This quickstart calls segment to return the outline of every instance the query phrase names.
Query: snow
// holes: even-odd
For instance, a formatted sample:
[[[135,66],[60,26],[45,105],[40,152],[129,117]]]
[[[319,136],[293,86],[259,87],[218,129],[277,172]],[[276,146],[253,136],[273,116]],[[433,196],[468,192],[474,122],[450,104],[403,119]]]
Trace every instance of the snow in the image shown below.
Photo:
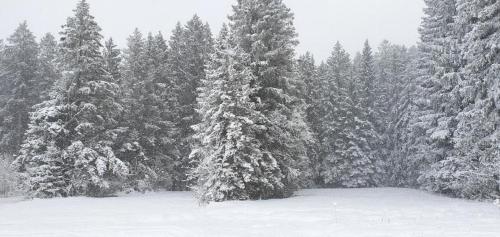
[[[415,190],[382,188],[372,189],[306,190],[298,192],[296,196],[288,199],[276,200],[215,203],[200,208],[190,192],[172,192],[152,193],[144,195],[135,194],[111,198],[74,198],[21,201],[13,199],[0,199],[0,236],[5,237],[18,236],[83,237],[146,236],[270,236],[275,237],[288,236],[383,237],[389,236],[406,237],[471,237],[500,237],[500,209],[490,203],[452,199]]]
[[[440,131],[436,131],[430,135],[431,139],[436,140],[443,140],[447,139],[450,135],[450,132],[447,130],[438,130]]]

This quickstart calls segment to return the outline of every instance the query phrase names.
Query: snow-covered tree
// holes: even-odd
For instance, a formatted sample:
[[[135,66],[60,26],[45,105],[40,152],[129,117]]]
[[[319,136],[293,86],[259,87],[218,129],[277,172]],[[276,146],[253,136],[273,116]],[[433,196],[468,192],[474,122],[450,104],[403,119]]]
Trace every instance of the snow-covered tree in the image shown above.
[[[295,47],[298,43],[296,39],[297,35],[293,23],[293,12],[280,0],[239,0],[233,8],[233,14],[229,17],[231,30],[237,46],[250,56],[250,65],[255,79],[251,83],[251,88],[259,88],[257,92],[251,95],[252,100],[258,102],[257,108],[263,115],[265,119],[256,122],[264,128],[258,136],[261,143],[261,150],[265,158],[278,164],[281,172],[269,173],[268,180],[281,179],[281,184],[260,194],[260,198],[277,198],[290,196],[296,190],[306,174],[303,170],[308,167],[304,140],[308,139],[308,129],[301,112],[303,108],[295,105],[302,103],[293,94],[293,71]]]
[[[362,53],[358,57],[357,62],[354,63],[354,77],[352,80],[353,85],[351,87],[352,92],[350,93],[354,104],[353,109],[353,115],[357,124],[354,129],[357,134],[357,139],[359,143],[362,143],[361,148],[366,155],[370,157],[375,166],[377,177],[373,176],[375,184],[380,184],[382,181],[381,173],[385,165],[385,158],[383,161],[382,157],[383,153],[381,148],[383,145],[380,140],[380,136],[377,127],[380,123],[381,113],[378,109],[375,103],[377,98],[376,93],[377,93],[375,59],[368,41],[365,41]]]
[[[38,45],[33,34],[28,28],[27,22],[23,22],[8,39],[8,43],[5,47],[3,65],[5,71],[3,75],[3,96],[5,101],[0,109],[0,148],[3,152],[12,154],[17,153],[24,138],[24,134],[27,129],[29,121],[29,113],[33,105],[38,102],[39,95],[38,80],[38,54],[39,52]]]
[[[145,56],[145,43],[141,32],[136,28],[127,40],[127,47],[124,51],[124,60],[123,67],[121,71],[122,77],[122,99],[125,109],[124,115],[120,122],[122,129],[122,134],[119,138],[119,142],[118,157],[124,161],[128,161],[129,174],[127,180],[126,187],[140,191],[143,191],[152,189],[156,175],[147,163],[149,159],[145,153],[147,153],[140,142],[144,135],[143,129],[145,121],[143,120],[144,96],[150,96],[151,91],[145,92],[143,89],[147,76],[147,62]]]
[[[111,75],[113,79],[116,83],[121,84],[121,74],[120,70],[121,58],[121,52],[117,47],[114,42],[112,38],[110,38],[105,42],[104,46],[103,53],[102,51],[106,71]]]
[[[500,153],[499,110],[499,102],[500,94],[498,78],[500,61],[497,46],[500,41],[499,25],[500,13],[500,3],[496,1],[474,1],[457,1],[458,10],[457,25],[458,32],[456,37],[463,38],[462,47],[462,55],[464,64],[461,77],[452,81],[459,85],[454,89],[459,95],[459,105],[461,110],[456,117],[456,129],[453,134],[453,142],[455,146],[455,153],[438,163],[432,177],[436,177],[431,187],[435,190],[466,198],[491,198],[500,195],[499,182]]]
[[[420,30],[421,40],[419,44],[418,51],[404,73],[405,76],[401,80],[403,87],[397,90],[397,105],[393,110],[394,112],[391,120],[389,145],[385,147],[391,151],[390,159],[387,163],[388,167],[393,167],[387,170],[389,177],[389,185],[417,187],[421,185],[418,181],[419,177],[427,172],[432,164],[436,161],[436,152],[431,148],[432,141],[429,135],[429,131],[434,127],[439,116],[434,109],[432,105],[431,97],[438,89],[439,79],[433,76],[437,65],[435,61],[435,55],[442,49],[435,46],[437,37],[442,35],[442,30],[443,24],[436,24],[438,18],[449,29],[447,23],[450,19],[442,18],[442,11],[439,16],[436,7],[436,3],[445,1],[427,1],[426,15],[423,20]],[[384,64],[378,63],[382,67],[378,70],[383,71]]]
[[[196,15],[183,26],[179,22],[173,31],[169,43],[168,72],[174,83],[174,90],[178,105],[176,106],[177,122],[176,126],[179,133],[175,142],[179,150],[179,154],[174,167],[176,175],[173,181],[176,190],[187,190],[186,174],[191,167],[189,157],[191,150],[192,137],[194,132],[191,126],[199,123],[199,119],[195,109],[197,104],[196,100],[197,96],[197,89],[200,85],[202,79],[206,77],[205,70],[210,54],[213,50],[213,41],[209,25],[203,23],[199,17]]]
[[[388,185],[401,187],[419,187],[418,179],[422,174],[428,170],[432,162],[428,157],[432,157],[428,145],[430,141],[427,131],[432,128],[434,117],[434,112],[430,107],[429,101],[426,97],[432,90],[429,83],[428,68],[428,61],[424,53],[420,50],[413,48],[410,53],[412,58],[408,66],[403,78],[405,86],[400,93],[400,98],[393,112],[394,119],[391,126],[393,132],[390,138],[394,147],[390,151],[390,155],[386,162],[387,182]]]
[[[167,58],[168,47],[160,32],[154,36],[150,34],[144,40],[140,31],[136,30],[129,38],[125,64],[127,92],[126,97],[127,113],[124,123],[128,128],[128,135],[133,142],[122,148],[122,153],[133,161],[132,169],[135,177],[132,181],[142,180],[141,186],[146,185],[151,188],[177,189],[174,184],[175,177],[181,176],[175,172],[176,161],[178,162],[179,154],[175,141],[178,135],[175,125],[177,116],[176,112],[175,83],[168,75],[167,66]]]
[[[51,99],[36,106],[36,110],[32,113],[30,127],[26,134],[26,139],[22,146],[21,153],[16,162],[20,170],[26,173],[28,187],[32,195],[40,197],[83,195],[97,196],[110,194],[120,186],[119,180],[128,174],[128,169],[126,164],[116,157],[113,149],[118,135],[118,119],[122,111],[122,106],[116,101],[119,94],[119,88],[109,73],[105,70],[105,66],[101,51],[102,50],[100,28],[89,11],[89,5],[86,1],[81,0],[74,11],[75,15],[68,18],[61,33],[61,46],[63,67],[64,73],[61,86],[55,88]]]
[[[394,141],[390,138],[395,132],[392,126],[397,118],[395,118],[393,112],[396,107],[398,102],[402,98],[400,94],[404,87],[404,79],[407,66],[409,62],[407,55],[407,47],[393,44],[386,40],[384,40],[380,45],[375,56],[376,79],[375,88],[376,93],[375,110],[380,115],[373,121],[377,131],[380,136],[379,147],[379,157],[385,158],[390,156],[390,151],[394,150]]]
[[[39,94],[39,97],[36,103],[39,103],[48,99],[51,91],[54,84],[61,76],[60,70],[59,70],[57,65],[58,53],[59,48],[58,47],[57,42],[52,34],[48,33],[40,40],[39,49],[40,47],[39,58],[38,81],[37,90]]]
[[[454,149],[453,138],[453,133],[457,123],[456,118],[459,108],[459,102],[457,93],[458,71],[460,67],[457,32],[455,30],[455,20],[456,12],[455,0],[449,0],[445,1],[426,1],[425,15],[420,31],[422,41],[420,45],[421,55],[426,55],[427,73],[423,76],[424,82],[427,88],[427,93],[419,95],[428,100],[428,106],[422,108],[427,114],[425,118],[431,124],[424,135],[427,139],[427,145],[423,144],[422,150],[417,153],[425,154],[425,159],[421,161],[423,165],[432,164],[431,169],[422,171],[419,181],[425,189],[441,192],[447,192],[442,185],[442,182],[450,178],[449,174],[454,172],[453,165],[449,166],[452,163],[445,161],[453,156]]]
[[[320,183],[320,177],[319,172],[321,164],[319,158],[320,148],[318,139],[318,135],[321,130],[320,125],[319,109],[320,103],[320,92],[322,87],[318,79],[317,66],[316,68],[314,57],[310,52],[300,56],[296,62],[295,77],[296,84],[294,89],[297,97],[305,102],[305,117],[307,124],[311,131],[311,140],[306,141],[307,151],[307,155],[309,159],[311,167],[311,176],[309,181],[314,183],[307,186]]]
[[[12,195],[18,194],[23,190],[19,190],[18,184],[19,180],[19,175],[13,170],[11,166],[11,161],[12,163],[13,159],[11,155],[4,154],[0,154],[0,196],[4,196],[4,197]]]
[[[263,193],[272,192],[277,187],[282,185],[280,178],[272,175],[281,172],[278,164],[264,155],[260,148],[262,144],[257,138],[257,134],[263,127],[255,122],[261,119],[262,114],[256,110],[256,103],[249,97],[259,89],[249,85],[255,78],[249,66],[249,56],[233,44],[228,33],[228,29],[224,26],[217,41],[215,51],[212,55],[207,71],[207,78],[203,80],[198,100],[199,106],[198,112],[202,117],[202,122],[194,127],[198,144],[193,150],[192,155],[198,163],[193,172],[193,178],[198,181],[194,189],[201,202],[215,201],[256,199],[261,198]]]
[[[447,192],[443,186],[455,171],[451,162],[445,161],[454,155],[453,131],[456,127],[456,116],[459,110],[459,104],[457,84],[459,77],[458,72],[460,68],[458,37],[455,28],[455,21],[456,11],[455,0],[438,1],[434,0],[427,0],[426,4],[425,13],[420,30],[421,39],[418,50],[417,58],[407,69],[405,80],[406,85],[399,97],[399,104],[393,119],[392,133],[394,134],[390,148],[392,150],[390,166],[394,167],[391,171],[392,175],[391,182],[396,185],[416,187],[420,185],[429,190],[441,192]]]
[[[337,42],[331,55],[328,59],[324,70],[319,70],[324,74],[320,76],[323,86],[321,104],[322,113],[321,122],[321,132],[318,137],[321,143],[321,154],[322,158],[321,175],[324,186],[337,187],[366,187],[378,184],[375,177],[377,171],[373,154],[366,138],[373,129],[370,123],[366,120],[366,116],[361,117],[359,116],[363,111],[353,99],[351,87],[354,81],[352,74],[352,65],[349,54],[343,49],[341,45]]]

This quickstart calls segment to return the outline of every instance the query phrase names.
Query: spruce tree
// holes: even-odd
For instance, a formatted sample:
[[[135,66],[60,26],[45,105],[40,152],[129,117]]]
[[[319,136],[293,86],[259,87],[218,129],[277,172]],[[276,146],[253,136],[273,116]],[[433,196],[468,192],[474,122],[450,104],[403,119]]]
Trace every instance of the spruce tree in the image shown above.
[[[279,168],[277,163],[267,159],[259,149],[261,145],[256,136],[262,127],[254,123],[262,116],[256,109],[256,104],[249,96],[259,88],[251,88],[250,83],[254,78],[248,63],[249,57],[240,49],[234,46],[228,33],[228,29],[224,25],[216,44],[215,51],[212,55],[207,72],[207,78],[203,80],[198,100],[199,106],[198,112],[202,117],[202,122],[194,127],[198,144],[193,150],[192,155],[198,163],[193,172],[193,178],[198,181],[194,189],[201,202],[215,201],[255,199],[260,198],[262,193],[281,184],[281,180],[269,174],[279,172]]]
[[[127,117],[124,121],[129,130],[128,135],[133,143],[127,145],[128,149],[123,149],[125,156],[135,161],[132,167],[135,174],[131,181],[141,180],[142,190],[146,187],[158,189],[177,190],[176,181],[182,174],[176,173],[175,168],[179,163],[180,156],[175,142],[178,137],[176,122],[177,117],[176,110],[177,105],[175,81],[168,74],[168,47],[160,32],[156,35],[148,34],[147,38],[143,39],[141,34],[137,29],[129,38],[125,67],[128,87],[127,100]]]
[[[105,42],[104,46],[103,53],[102,51],[106,71],[111,75],[115,83],[121,84],[121,74],[120,70],[121,58],[121,52],[117,47],[112,38],[110,38]]]
[[[417,154],[424,154],[425,159],[421,161],[423,167],[430,165],[429,169],[423,170],[418,180],[424,189],[450,194],[448,187],[455,174],[456,163],[454,135],[457,125],[457,115],[461,108],[459,94],[460,62],[459,45],[460,36],[456,29],[455,21],[457,13],[455,0],[445,1],[427,1],[426,13],[420,30],[422,41],[420,49],[427,59],[427,71],[423,81],[426,90],[420,95],[428,101],[427,106],[422,108],[424,112],[428,127],[424,136],[428,141],[421,146]]]
[[[456,150],[454,155],[441,162],[439,166],[438,175],[441,186],[439,191],[449,193],[456,196],[468,198],[491,198],[500,196],[499,180],[500,150],[499,144],[500,134],[498,127],[499,123],[499,88],[498,77],[499,73],[498,66],[500,62],[498,58],[499,53],[496,48],[500,39],[499,27],[500,11],[500,3],[496,1],[457,1],[458,9],[457,25],[459,38],[463,33],[462,54],[464,64],[458,86],[461,110],[457,116],[457,125],[453,135],[453,140]],[[452,169],[456,172],[451,176],[445,176],[446,180],[441,177]]]
[[[375,103],[376,99],[376,76],[375,61],[371,47],[367,39],[364,44],[363,50],[358,59],[358,63],[354,63],[354,78],[351,80],[353,85],[351,87],[352,92],[350,93],[353,103],[353,113],[355,125],[354,130],[356,134],[356,139],[359,146],[365,156],[370,159],[374,167],[376,174],[372,176],[372,180],[373,184],[379,184],[383,182],[382,171],[385,167],[385,159],[382,161],[382,153],[380,148],[384,145],[380,142],[380,136],[377,127],[380,123],[381,112],[377,108]]]
[[[323,81],[322,102],[321,108],[323,117],[321,117],[322,124],[321,128],[322,132],[319,136],[321,143],[322,168],[321,175],[323,184],[328,187],[347,187],[351,188],[372,186],[377,184],[375,175],[377,171],[374,157],[368,139],[372,136],[373,128],[370,122],[368,122],[363,110],[356,102],[353,95],[354,81],[352,77],[352,65],[349,54],[343,49],[341,45],[337,42],[331,55],[327,62],[325,74],[321,76]]]
[[[127,165],[116,157],[113,148],[118,135],[118,118],[122,111],[122,107],[118,102],[119,88],[109,73],[105,70],[103,58],[101,52],[102,47],[101,42],[100,28],[90,14],[88,2],[81,0],[74,11],[75,15],[68,18],[61,34],[61,46],[64,75],[61,88],[55,88],[52,99],[37,105],[36,110],[31,117],[30,127],[20,155],[16,161],[21,171],[25,171],[27,178],[27,185],[33,196],[44,197],[82,195],[96,196],[109,195],[121,187],[120,180],[129,173]]]
[[[61,76],[61,74],[57,64],[58,54],[59,49],[55,38],[52,34],[48,33],[40,40],[39,48],[40,47],[39,59],[38,82],[38,90],[40,94],[37,103],[50,99],[50,93],[54,84]]]
[[[140,191],[144,191],[152,189],[157,176],[148,163],[149,158],[146,154],[146,150],[141,143],[144,136],[144,119],[143,111],[145,108],[143,97],[150,96],[151,91],[145,91],[144,87],[147,76],[147,63],[145,55],[145,42],[140,31],[136,28],[127,40],[128,47],[125,51],[124,62],[122,72],[123,77],[122,82],[123,93],[122,98],[126,111],[121,121],[121,126],[124,128],[120,143],[121,144],[118,155],[121,160],[128,161],[129,165],[129,175],[126,184],[129,188]]]
[[[428,61],[424,53],[419,49],[412,49],[410,58],[411,60],[403,78],[405,85],[400,94],[400,98],[393,112],[395,118],[391,125],[393,132],[391,139],[394,145],[386,162],[387,184],[391,186],[416,188],[421,186],[418,179],[423,173],[427,171],[432,163],[428,158],[430,154],[428,151],[428,144],[431,142],[426,132],[432,127],[433,121],[433,112],[426,97],[432,90],[428,83]]]
[[[4,58],[2,63],[4,68],[2,88],[2,96],[4,101],[0,110],[0,150],[6,153],[13,154],[17,153],[24,138],[24,134],[28,127],[29,119],[29,113],[33,105],[39,102],[39,83],[39,75],[38,71],[39,67],[38,57],[39,51],[38,45],[33,34],[28,28],[27,22],[22,22],[8,39],[8,43],[3,51]]]
[[[308,132],[307,126],[301,113],[302,108],[296,105],[302,103],[293,94],[292,87],[295,46],[299,43],[296,39],[297,35],[293,23],[293,14],[281,0],[239,0],[233,8],[234,13],[229,17],[231,31],[234,36],[237,47],[249,55],[252,72],[256,79],[251,82],[251,88],[258,88],[257,92],[251,95],[252,100],[258,103],[257,108],[263,115],[264,119],[256,122],[264,128],[258,136],[261,144],[260,148],[266,160],[279,165],[279,172],[269,173],[267,179],[272,180],[281,180],[280,184],[264,190],[259,194],[259,198],[278,198],[290,196],[298,187],[306,173],[300,172],[308,168],[305,145],[303,141]]]
[[[320,125],[321,123],[319,115],[320,97],[320,93],[322,86],[318,78],[318,72],[313,55],[309,52],[300,56],[296,62],[295,77],[296,84],[295,89],[298,98],[304,101],[305,109],[305,118],[311,133],[311,139],[308,140],[306,144],[307,148],[307,155],[309,159],[311,168],[310,169],[312,173],[309,181],[314,183],[307,186],[319,183],[321,178],[319,174],[321,165],[320,158],[320,148],[318,139],[318,135],[321,131]]]
[[[383,158],[389,157],[391,152],[394,148],[394,142],[391,138],[395,132],[392,126],[397,118],[393,112],[397,106],[397,104],[401,97],[400,94],[404,87],[404,81],[406,69],[409,62],[407,55],[407,47],[393,44],[386,40],[384,40],[380,45],[375,56],[376,80],[375,89],[377,97],[375,101],[375,111],[380,114],[374,124],[379,135],[380,135],[379,148],[379,156]]]
[[[177,174],[173,181],[176,190],[186,190],[188,186],[186,174],[193,167],[189,158],[191,151],[192,136],[195,134],[191,126],[200,122],[195,109],[196,107],[197,90],[202,80],[206,77],[205,70],[213,45],[212,35],[208,24],[204,24],[199,17],[196,15],[183,26],[179,22],[173,31],[169,42],[168,61],[168,69],[169,75],[172,79],[175,87],[171,88],[174,92],[177,105],[174,113],[178,116],[174,121],[177,121],[176,127],[178,131],[176,142],[179,153],[175,163],[175,173]]]

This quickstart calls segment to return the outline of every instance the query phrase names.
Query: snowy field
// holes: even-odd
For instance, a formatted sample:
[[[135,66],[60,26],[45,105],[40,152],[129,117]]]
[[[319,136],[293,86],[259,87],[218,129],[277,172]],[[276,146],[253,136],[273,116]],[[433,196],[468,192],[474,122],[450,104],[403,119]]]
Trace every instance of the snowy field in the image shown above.
[[[163,237],[182,236],[257,236],[288,237],[292,236],[373,237],[377,236],[412,237],[500,237],[500,209],[491,203],[483,203],[442,197],[415,190],[385,188],[380,189],[326,190],[307,190],[299,192],[292,199],[279,200],[215,203],[204,207],[199,207],[191,193],[172,192],[127,195],[122,197],[97,199],[89,198],[76,198],[22,201],[11,199],[0,199],[0,237],[23,236],[72,237],[98,237],[135,236],[140,237],[159,236]]]

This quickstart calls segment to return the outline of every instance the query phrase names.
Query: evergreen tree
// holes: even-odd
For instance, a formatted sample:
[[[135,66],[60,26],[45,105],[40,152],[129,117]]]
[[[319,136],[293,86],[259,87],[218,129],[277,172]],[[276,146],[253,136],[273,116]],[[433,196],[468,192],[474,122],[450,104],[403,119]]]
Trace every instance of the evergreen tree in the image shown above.
[[[120,70],[121,58],[121,52],[114,43],[113,39],[109,38],[105,43],[104,46],[103,53],[102,51],[106,71],[111,75],[115,83],[121,84],[121,74]]]
[[[424,52],[419,49],[413,49],[410,63],[407,68],[404,79],[405,83],[405,87],[400,94],[401,97],[393,111],[395,119],[391,125],[394,132],[391,137],[394,146],[386,163],[387,179],[387,184],[392,186],[405,187],[411,187],[415,188],[420,186],[418,179],[423,173],[427,171],[432,163],[428,158],[431,154],[428,149],[428,145],[430,141],[427,131],[432,127],[434,119],[434,113],[430,106],[429,100],[425,97],[433,90],[429,83],[428,68],[428,62]]]
[[[27,22],[23,22],[8,39],[8,43],[3,51],[4,56],[3,65],[5,72],[3,73],[2,96],[4,101],[0,110],[0,150],[6,153],[12,154],[17,153],[24,138],[24,134],[28,127],[29,119],[29,113],[33,105],[38,102],[40,94],[39,95],[38,58],[39,50],[38,45],[33,34],[28,28]]]
[[[5,67],[5,61],[4,63],[5,57],[5,46],[4,42],[1,38],[0,41],[0,108],[6,107],[5,106],[5,105],[8,99],[8,89],[7,82],[8,84],[7,75],[7,71]],[[4,130],[3,129],[0,125],[0,130]]]
[[[358,94],[360,102],[368,111],[367,112],[373,116],[377,114],[374,110],[375,94],[376,73],[375,75],[375,62],[369,42],[365,41],[364,47],[359,59],[359,63],[356,69],[357,75],[357,82],[359,85]]]
[[[58,53],[59,49],[55,38],[52,34],[48,33],[40,40],[39,66],[38,77],[39,77],[37,89],[40,94],[36,104],[49,99],[50,97],[49,95],[52,90],[52,87],[57,80],[61,78],[60,71],[57,65]]]
[[[148,190],[152,188],[157,176],[152,169],[150,164],[148,164],[150,158],[145,154],[147,152],[141,143],[144,136],[144,129],[146,121],[144,119],[145,101],[144,97],[151,96],[152,91],[145,91],[144,86],[146,82],[148,73],[146,56],[145,51],[145,42],[141,32],[136,28],[129,38],[127,43],[128,47],[125,51],[125,61],[123,67],[123,100],[125,107],[125,114],[121,121],[121,125],[124,129],[118,156],[123,160],[129,162],[129,173],[127,184],[130,188],[140,191]]]
[[[427,130],[425,131],[426,143],[421,146],[417,154],[424,154],[425,159],[421,161],[423,167],[430,164],[430,168],[422,171],[418,180],[425,189],[450,194],[447,186],[455,171],[455,145],[453,135],[457,125],[457,114],[460,110],[459,88],[458,83],[460,77],[459,72],[461,66],[459,58],[459,34],[456,30],[455,18],[457,13],[455,0],[445,1],[427,1],[426,16],[423,21],[421,29],[422,41],[420,49],[427,59],[427,71],[424,77],[426,90],[420,95],[428,101],[427,106],[422,108],[424,111]]]
[[[263,128],[254,122],[262,116],[256,109],[256,103],[251,100],[250,95],[259,88],[251,88],[250,83],[254,78],[248,63],[249,56],[232,44],[227,27],[223,26],[207,71],[207,78],[203,80],[198,100],[199,104],[199,113],[202,117],[202,122],[194,127],[196,132],[195,138],[199,141],[199,145],[194,148],[192,155],[198,157],[199,162],[193,173],[194,179],[198,181],[195,190],[201,202],[215,201],[255,199],[260,198],[263,193],[277,185],[281,185],[281,180],[269,174],[280,172],[278,164],[272,160],[268,160],[260,150],[261,143],[256,137],[258,130]]]
[[[130,139],[135,142],[126,146],[130,149],[124,149],[125,155],[134,160],[133,169],[136,176],[130,180],[142,180],[142,186],[172,190],[177,188],[174,183],[181,174],[176,173],[175,169],[179,161],[179,152],[175,143],[178,133],[175,125],[177,101],[175,97],[175,83],[168,75],[167,69],[168,65],[168,47],[160,32],[154,36],[150,33],[145,40],[137,29],[129,39],[126,61],[127,81],[130,89],[127,96],[128,112],[125,121],[128,125]]]
[[[376,106],[375,102],[377,98],[376,77],[375,60],[370,46],[368,40],[364,44],[363,50],[358,59],[359,61],[354,64],[355,68],[354,85],[352,88],[354,91],[351,95],[354,103],[355,103],[353,115],[359,124],[359,128],[354,128],[358,134],[357,140],[362,143],[363,151],[374,163],[378,178],[374,178],[375,183],[380,184],[382,181],[381,173],[385,165],[385,160],[382,160],[383,153],[380,149],[383,145],[380,141],[380,136],[377,127],[381,122],[380,121],[381,113]]]
[[[86,0],[81,0],[74,11],[75,15],[68,18],[61,34],[61,45],[63,68],[65,70],[62,87],[55,89],[52,99],[37,105],[36,110],[31,117],[30,128],[16,163],[21,171],[26,171],[28,189],[34,195],[40,197],[83,195],[97,196],[108,195],[120,187],[120,180],[129,173],[127,165],[116,157],[113,149],[118,135],[118,118],[122,111],[122,106],[116,101],[119,94],[119,88],[111,76],[104,68],[104,61],[101,52],[101,41],[100,28],[89,13],[89,6]]]
[[[323,117],[321,117],[322,124],[320,138],[322,149],[322,168],[321,173],[323,184],[327,186],[342,187],[367,187],[377,184],[376,177],[376,166],[374,156],[368,140],[372,135],[373,129],[371,123],[366,120],[367,116],[363,115],[364,111],[354,100],[353,92],[352,64],[348,53],[343,49],[341,45],[337,42],[331,55],[327,62],[325,73],[322,77],[323,81],[322,102]]]
[[[378,155],[382,160],[384,164],[383,173],[389,173],[392,169],[386,160],[394,149],[397,142],[393,138],[397,132],[393,126],[397,123],[398,118],[397,113],[393,113],[398,107],[402,96],[401,93],[404,89],[405,85],[406,72],[410,59],[408,55],[408,49],[404,46],[396,45],[384,40],[379,46],[378,51],[375,55],[375,62],[376,82],[374,87],[375,95],[374,110],[377,114],[376,119],[372,120],[377,132],[379,136],[378,147]],[[384,183],[389,182],[389,177],[384,177]]]
[[[500,151],[499,143],[500,133],[498,127],[500,119],[499,100],[498,66],[500,62],[498,59],[499,53],[496,49],[500,38],[499,27],[500,11],[500,3],[493,1],[457,1],[458,7],[457,27],[459,30],[457,38],[464,34],[462,45],[462,54],[465,64],[456,90],[459,94],[461,111],[458,113],[456,129],[453,134],[453,140],[456,149],[454,155],[448,157],[439,163],[436,173],[436,184],[432,186],[435,190],[466,198],[491,198],[500,195],[499,183]],[[451,175],[447,175],[450,170],[454,171]]]
[[[261,143],[261,150],[266,160],[279,165],[279,172],[269,173],[268,180],[282,180],[279,184],[261,191],[259,198],[277,198],[290,196],[293,192],[308,175],[300,170],[307,170],[308,165],[304,143],[308,135],[308,129],[301,112],[303,108],[295,105],[302,103],[293,94],[292,87],[295,47],[298,43],[296,39],[297,35],[293,23],[293,15],[281,0],[240,0],[233,8],[234,13],[230,16],[231,24],[231,31],[235,38],[236,45],[249,55],[252,72],[256,79],[251,82],[251,88],[258,88],[257,92],[251,95],[252,100],[258,103],[257,110],[263,114],[263,120],[255,122],[264,128],[258,136]]]
[[[186,174],[192,167],[189,157],[191,150],[192,137],[194,132],[191,126],[199,123],[199,119],[195,109],[196,107],[197,90],[202,80],[206,77],[205,70],[206,64],[213,49],[213,42],[210,29],[208,25],[203,23],[199,17],[195,15],[192,19],[187,22],[184,27],[179,22],[173,32],[169,42],[168,70],[176,88],[171,88],[175,92],[177,107],[175,112],[178,116],[175,120],[177,123],[178,135],[175,142],[179,150],[179,154],[174,167],[176,175],[173,181],[176,190],[187,190],[187,179]]]
[[[432,34],[439,33],[439,29],[431,29],[434,25],[435,20],[430,14],[424,18],[420,29],[421,39],[418,48],[417,57],[413,60],[411,65],[408,69],[404,88],[402,90],[401,96],[395,109],[396,113],[392,125],[393,132],[391,141],[395,147],[387,147],[391,152],[390,159],[387,165],[394,168],[388,169],[389,177],[389,184],[392,185],[408,187],[418,187],[421,185],[418,180],[421,175],[426,173],[435,160],[435,154],[430,147],[431,141],[428,132],[433,126],[436,119],[436,114],[429,99],[436,90],[436,86],[437,82],[432,75],[434,71],[435,64],[433,60],[434,51]],[[429,8],[426,12],[431,12]]]
[[[308,126],[311,131],[311,139],[307,141],[307,155],[310,161],[312,176],[310,181],[314,182],[314,184],[321,183],[319,174],[321,165],[320,160],[320,148],[318,139],[318,135],[321,131],[320,125],[321,123],[319,115],[320,98],[319,94],[322,88],[318,76],[317,67],[316,67],[314,58],[311,53],[307,53],[300,56],[296,63],[295,76],[297,82],[295,88],[297,97],[303,100],[305,104],[305,116]],[[312,184],[307,185],[311,186]]]

